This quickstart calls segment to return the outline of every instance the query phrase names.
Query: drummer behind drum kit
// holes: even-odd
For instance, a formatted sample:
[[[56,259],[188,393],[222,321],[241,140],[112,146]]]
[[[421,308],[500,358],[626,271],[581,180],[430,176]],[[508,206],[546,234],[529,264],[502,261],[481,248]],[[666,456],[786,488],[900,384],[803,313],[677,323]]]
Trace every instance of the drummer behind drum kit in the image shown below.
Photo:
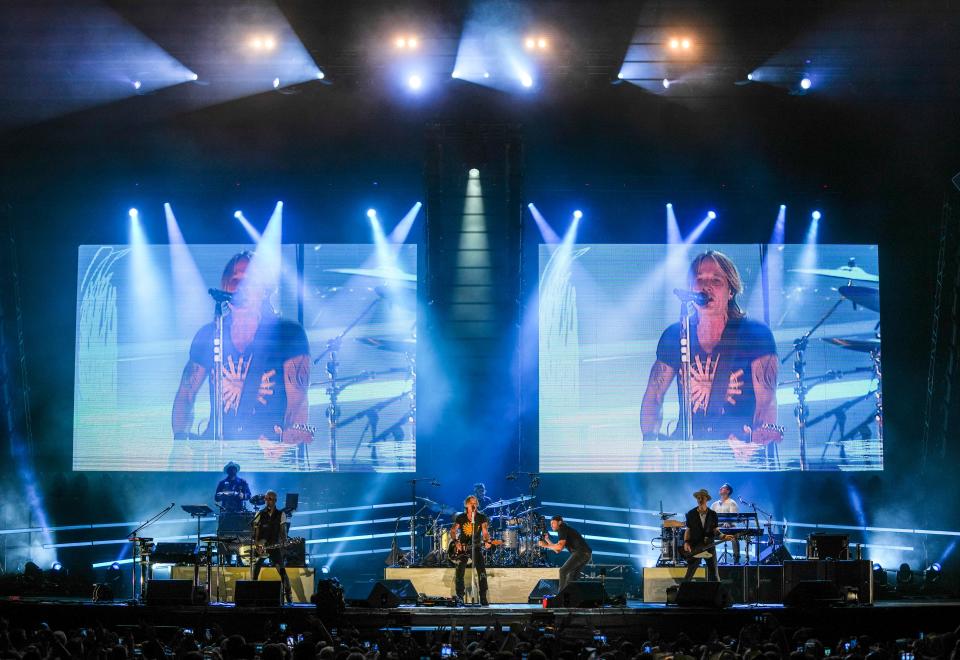
[[[873,337],[825,337],[820,340],[834,347],[869,355],[870,365],[846,370],[830,370],[821,375],[807,376],[805,357],[810,337],[818,330],[844,301],[851,301],[855,309],[861,308],[880,314],[879,277],[862,270],[851,258],[846,265],[835,269],[803,268],[791,271],[836,279],[845,280],[847,284],[838,288],[840,296],[816,324],[801,337],[794,340],[794,347],[781,361],[781,365],[793,356],[795,379],[779,383],[780,386],[793,386],[798,402],[795,413],[799,434],[800,470],[809,469],[807,454],[807,429],[824,420],[834,418],[835,422],[824,446],[821,462],[831,444],[837,446],[842,460],[847,458],[843,442],[859,437],[870,438],[870,426],[876,422],[878,442],[883,440],[883,423],[880,325],[878,320]],[[839,379],[857,373],[871,373],[876,386],[863,395],[854,398],[810,420],[807,395],[815,385]],[[845,426],[846,411],[858,403],[869,399],[875,400],[873,408],[866,418],[848,431]],[[863,285],[876,283],[877,287]]]
[[[490,520],[488,528],[493,541],[490,548],[483,549],[486,567],[537,567],[549,565],[542,549],[537,543],[546,535],[547,525],[534,496],[520,496],[511,499],[499,500],[488,504],[482,511]],[[461,558],[455,552],[455,540],[450,537],[450,527],[457,512],[453,507],[422,497],[417,497],[424,515],[418,517],[422,531],[417,537],[425,540],[429,546],[420,566],[445,566],[452,565]]]

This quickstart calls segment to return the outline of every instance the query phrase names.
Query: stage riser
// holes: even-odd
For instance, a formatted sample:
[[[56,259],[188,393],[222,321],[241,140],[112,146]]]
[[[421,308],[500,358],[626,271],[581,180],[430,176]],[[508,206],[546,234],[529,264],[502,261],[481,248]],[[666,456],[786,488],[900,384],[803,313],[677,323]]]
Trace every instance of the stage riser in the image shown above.
[[[526,603],[530,593],[541,579],[559,579],[559,568],[486,568],[489,591],[489,603]],[[386,568],[385,579],[408,579],[413,583],[418,593],[432,596],[453,597],[455,593],[455,568]],[[469,566],[465,574],[466,602],[479,602],[479,595],[476,583],[476,571]]]
[[[234,586],[237,580],[251,580],[251,569],[240,567],[223,567],[212,571],[211,578],[210,597],[212,601],[234,603]],[[309,603],[315,589],[316,571],[312,568],[286,568],[291,584],[292,594],[294,603]],[[194,568],[190,566],[173,566],[169,575],[173,579],[185,579],[194,580]],[[259,580],[280,581],[280,576],[276,569],[272,567],[265,567],[260,571]],[[200,574],[201,583],[205,585],[206,571],[202,567]]]
[[[783,570],[781,566],[760,566],[760,596],[757,598],[757,576],[756,567],[736,566],[720,566],[719,570],[721,581],[727,584],[734,603],[781,603],[782,599]],[[657,568],[645,568],[643,572],[643,585],[644,603],[666,603],[666,591],[668,587],[680,585],[686,572],[686,567],[661,567]],[[706,580],[706,568],[700,567],[695,574],[694,580]]]

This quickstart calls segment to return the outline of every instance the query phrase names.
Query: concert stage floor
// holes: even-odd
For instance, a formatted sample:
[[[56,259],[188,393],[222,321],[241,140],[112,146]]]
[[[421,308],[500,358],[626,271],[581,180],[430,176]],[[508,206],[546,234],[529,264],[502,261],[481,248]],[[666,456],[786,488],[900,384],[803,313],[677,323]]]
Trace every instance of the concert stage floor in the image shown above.
[[[960,618],[960,600],[927,600],[882,601],[870,606],[844,606],[808,608],[792,608],[779,605],[737,605],[724,609],[708,609],[629,601],[626,607],[584,608],[544,608],[538,605],[508,604],[463,608],[407,606],[389,609],[347,608],[338,621],[326,620],[327,625],[356,628],[371,639],[382,629],[432,631],[440,627],[484,628],[498,625],[506,629],[551,627],[571,637],[590,637],[596,629],[612,638],[621,637],[643,642],[650,628],[670,637],[682,632],[696,639],[712,632],[737,635],[742,627],[756,621],[758,616],[770,616],[786,628],[811,627],[821,639],[866,633],[883,640],[917,636],[918,632],[943,632],[955,629]],[[121,603],[93,603],[89,600],[9,597],[0,599],[0,616],[13,621],[46,621],[53,629],[103,625],[137,628],[144,623],[160,628],[190,627],[196,629],[218,625],[228,634],[262,630],[264,621],[285,622],[291,632],[306,630],[318,610],[313,606],[296,604],[282,607],[237,607],[231,604],[213,604],[205,606],[150,606]]]

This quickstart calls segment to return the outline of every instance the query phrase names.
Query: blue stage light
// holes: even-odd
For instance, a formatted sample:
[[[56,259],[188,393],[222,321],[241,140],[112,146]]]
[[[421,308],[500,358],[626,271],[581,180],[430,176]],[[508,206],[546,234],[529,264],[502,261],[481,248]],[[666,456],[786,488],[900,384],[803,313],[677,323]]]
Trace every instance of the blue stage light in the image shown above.
[[[128,214],[131,219],[135,219],[138,218],[139,214],[138,209],[134,208],[130,208],[128,212]]]
[[[460,77],[460,73],[459,70],[455,70],[451,73],[451,77],[455,79],[459,78]]]
[[[786,209],[786,205],[785,204],[781,204],[780,207],[781,210],[785,210]]]
[[[321,569],[322,574],[329,574],[330,570],[330,566],[328,565],[324,565]]]
[[[469,176],[473,178],[478,177],[480,173],[478,168],[471,168],[468,172]]]
[[[421,89],[423,84],[422,76],[415,74],[408,76],[407,83],[408,87],[412,90],[416,91]]]
[[[523,72],[519,72],[519,78],[522,86],[526,88],[531,88],[533,85],[533,80],[529,73]]]
[[[198,80],[198,74],[194,73],[192,73],[188,76],[189,80],[194,81]]]
[[[321,80],[325,79],[325,74],[322,70],[318,70],[316,74],[316,79]]]
[[[274,78],[272,82],[272,85],[274,89],[275,89],[279,88],[280,84],[280,79],[278,78]]]
[[[58,572],[62,570],[62,566],[61,562],[57,561],[54,561],[51,565],[51,570]]]
[[[666,206],[668,208],[673,208],[673,207],[672,203],[667,203]]]
[[[235,218],[240,219],[243,215],[242,211],[238,210],[233,213]]]
[[[754,79],[754,75],[751,71],[751,73],[748,73],[746,77],[748,81],[753,81]]]
[[[366,214],[368,218],[372,219],[376,217],[377,215],[377,211],[373,208],[371,208],[367,210]]]
[[[134,80],[132,84],[134,89],[138,90],[142,87],[142,83],[140,80]]]
[[[665,78],[662,81],[662,85],[664,89],[669,89],[671,82],[669,79]]]
[[[716,219],[717,215],[715,211],[712,210],[707,213],[707,218],[711,220]]]
[[[805,90],[809,90],[812,86],[812,82],[809,77],[805,77],[801,79],[800,84],[801,89]]]
[[[812,220],[817,221],[821,220],[822,215],[820,211],[818,210],[814,210],[811,214],[811,216]]]
[[[573,218],[578,220],[582,218],[583,214],[581,210],[578,209],[573,212]]]

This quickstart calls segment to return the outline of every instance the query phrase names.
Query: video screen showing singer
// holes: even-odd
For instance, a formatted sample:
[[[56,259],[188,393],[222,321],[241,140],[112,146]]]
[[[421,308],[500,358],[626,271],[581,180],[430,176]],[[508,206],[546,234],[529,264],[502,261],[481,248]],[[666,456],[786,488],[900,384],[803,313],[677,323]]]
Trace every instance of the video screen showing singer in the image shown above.
[[[692,439],[703,440],[727,439],[737,457],[746,458],[762,446],[783,441],[783,433],[777,422],[776,386],[779,366],[773,334],[765,323],[747,318],[738,301],[743,291],[742,279],[734,262],[722,252],[709,250],[693,258],[688,273],[688,286],[691,292],[704,296],[692,296],[693,313],[690,318],[690,390],[688,399],[691,410]],[[681,372],[681,322],[666,327],[660,337],[641,407],[641,431],[644,440],[677,438],[680,426],[670,434],[664,434],[662,423],[664,398],[672,382]],[[685,400],[682,379],[678,378],[678,391],[681,401]]]

